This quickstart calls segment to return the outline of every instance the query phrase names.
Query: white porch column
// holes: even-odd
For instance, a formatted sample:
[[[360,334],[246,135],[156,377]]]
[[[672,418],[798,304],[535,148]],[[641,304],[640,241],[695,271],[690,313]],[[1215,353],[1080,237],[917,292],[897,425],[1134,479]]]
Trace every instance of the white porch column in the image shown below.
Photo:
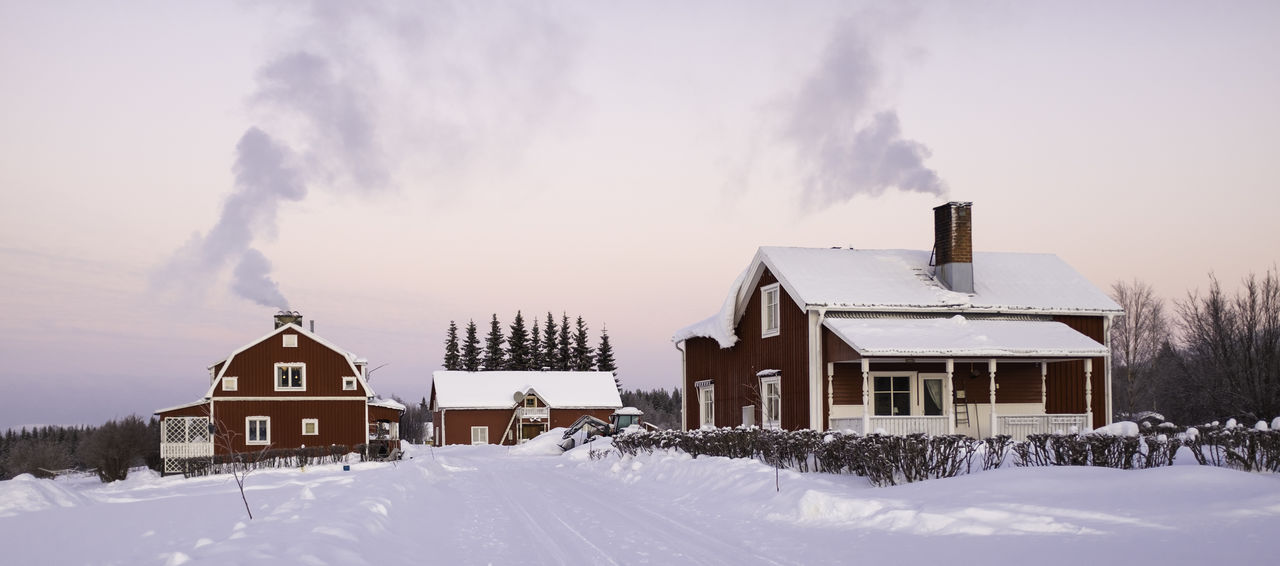
[[[1047,362],[1041,362],[1041,396],[1042,412],[1047,413],[1047,386],[1046,382],[1047,372]]]
[[[952,378],[954,371],[954,359],[946,359],[946,378],[944,381],[944,406],[947,408],[945,412],[947,416],[947,428],[948,434],[955,434],[955,409]]]
[[[990,359],[988,363],[988,368],[990,377],[989,390],[990,427],[992,438],[999,433],[997,425],[996,398],[996,379],[997,363],[996,359]]]
[[[1092,430],[1093,426],[1092,401],[1091,375],[1092,371],[1092,359],[1084,359],[1085,384],[1086,422],[1089,430]]]
[[[872,410],[870,406],[869,358],[861,358],[862,386],[863,416],[863,435],[870,434],[870,418]]]
[[[833,379],[834,375],[834,363],[827,363],[827,392],[828,390],[827,401],[828,407],[827,414],[828,416],[826,424],[826,429],[831,430],[833,408],[834,404]]]

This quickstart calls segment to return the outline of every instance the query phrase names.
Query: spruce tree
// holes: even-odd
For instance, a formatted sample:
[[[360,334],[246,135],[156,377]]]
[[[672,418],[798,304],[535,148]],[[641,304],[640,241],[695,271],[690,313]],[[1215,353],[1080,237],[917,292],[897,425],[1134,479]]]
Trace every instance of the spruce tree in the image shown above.
[[[510,334],[507,341],[505,369],[515,371],[528,371],[530,367],[530,353],[528,339],[528,334],[521,311],[518,310],[514,320],[510,327]]]
[[[588,329],[582,317],[578,316],[576,320],[576,326],[573,334],[571,351],[570,356],[571,361],[570,368],[575,371],[591,371],[593,364],[593,350],[588,343]]]
[[[616,385],[620,391],[622,390],[620,380],[617,376],[617,369],[606,327],[602,327],[601,335],[599,344],[596,350],[595,361],[595,368],[599,371],[608,371],[613,373]]]
[[[552,314],[548,312],[543,336],[544,344],[544,353],[541,367],[545,367],[552,370],[559,369],[558,353],[557,342],[556,343],[557,329]]]
[[[532,332],[532,337],[530,343],[530,358],[529,369],[533,371],[540,370],[543,366],[544,352],[541,337],[541,329],[536,316],[531,326]]]
[[[486,335],[483,362],[484,370],[489,371],[496,371],[505,368],[505,357],[503,349],[504,338],[500,322],[497,318],[495,312],[492,316],[489,333]]]
[[[479,342],[477,334],[477,328],[473,320],[469,320],[462,349],[462,357],[461,361],[462,367],[465,371],[478,371],[480,367],[480,351]]]
[[[461,369],[461,359],[459,350],[458,333],[456,322],[451,320],[449,326],[446,339],[443,366],[445,370],[457,370]]]
[[[556,360],[557,363],[555,369],[563,371],[571,370],[571,351],[570,347],[569,322],[567,315],[562,312],[562,319],[558,334]]]

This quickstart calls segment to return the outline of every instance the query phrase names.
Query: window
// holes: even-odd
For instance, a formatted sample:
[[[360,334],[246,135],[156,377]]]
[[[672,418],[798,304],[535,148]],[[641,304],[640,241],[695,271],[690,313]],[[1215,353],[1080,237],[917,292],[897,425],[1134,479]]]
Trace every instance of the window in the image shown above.
[[[471,426],[471,444],[488,444],[488,426]]]
[[[270,444],[270,418],[261,416],[246,417],[246,445],[266,445]]]
[[[761,305],[762,337],[767,337],[776,336],[780,333],[779,318],[779,299],[780,295],[779,284],[775,283],[762,288],[761,293]]]
[[[767,428],[780,428],[781,393],[780,376],[773,376],[761,378],[762,423],[762,427]]]
[[[353,391],[357,389],[357,378],[353,376],[349,376],[347,377],[343,377],[343,391]]]
[[[305,364],[301,363],[275,363],[276,375],[275,390],[305,390]]]
[[[911,375],[878,375],[873,377],[874,407],[874,414],[878,416],[883,415],[895,415],[906,416],[911,415]]]
[[[283,347],[287,347],[292,348],[297,347],[297,334],[283,334]]]
[[[310,418],[306,419],[302,419],[302,435],[318,435],[318,419]]]
[[[222,391],[238,391],[238,377],[224,377],[222,380]]]
[[[698,392],[699,410],[699,424],[703,427],[714,427],[714,386],[712,380],[705,380],[695,384]]]
[[[529,396],[524,399],[524,407],[536,407],[536,397]]]

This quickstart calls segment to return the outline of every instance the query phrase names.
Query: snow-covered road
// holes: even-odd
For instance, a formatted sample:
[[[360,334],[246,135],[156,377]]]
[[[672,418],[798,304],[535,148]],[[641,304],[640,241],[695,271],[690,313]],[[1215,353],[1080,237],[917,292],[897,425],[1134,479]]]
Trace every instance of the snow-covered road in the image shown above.
[[[412,450],[413,459],[396,464],[353,464],[350,472],[335,466],[255,472],[248,481],[255,520],[248,520],[233,481],[225,477],[186,479],[135,473],[129,480],[105,486],[90,478],[47,481],[24,478],[0,483],[0,564],[385,564],[398,561],[420,564],[847,564],[855,563],[1076,564],[1100,561],[1137,564],[1270,563],[1280,526],[1280,477],[1185,465],[1144,472],[1089,468],[1009,469],[886,489],[869,488],[859,477],[781,472],[777,491],[774,470],[756,462],[669,454],[593,460],[584,448],[559,457],[532,450],[484,446]]]

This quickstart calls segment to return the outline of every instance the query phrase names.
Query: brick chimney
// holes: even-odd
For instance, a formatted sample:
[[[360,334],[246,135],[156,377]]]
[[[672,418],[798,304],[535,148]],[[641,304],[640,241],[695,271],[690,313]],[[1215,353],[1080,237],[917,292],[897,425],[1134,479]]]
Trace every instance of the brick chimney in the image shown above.
[[[958,202],[954,201],[934,208],[935,226],[934,262],[936,266],[935,277],[947,288],[955,292],[974,293],[971,202]]]
[[[277,329],[287,324],[292,324],[302,327],[303,316],[298,311],[279,311],[274,317],[274,328]]]

